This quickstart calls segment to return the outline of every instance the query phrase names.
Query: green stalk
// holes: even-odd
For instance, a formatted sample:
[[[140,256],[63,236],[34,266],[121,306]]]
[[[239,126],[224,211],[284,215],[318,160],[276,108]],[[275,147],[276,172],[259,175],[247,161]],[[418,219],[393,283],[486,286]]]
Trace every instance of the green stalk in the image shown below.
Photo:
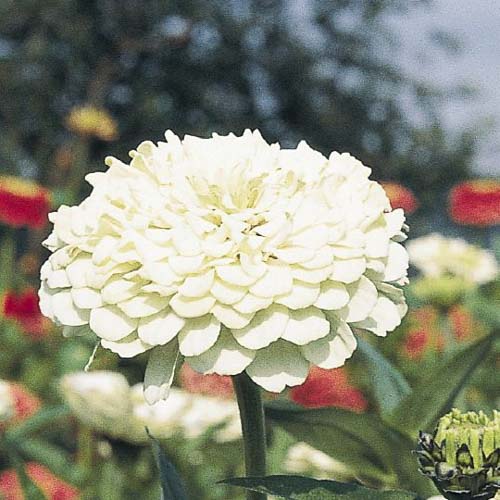
[[[266,439],[265,432],[264,413],[260,389],[248,376],[245,372],[232,377],[233,384],[237,398],[240,413],[245,451],[245,459],[246,473],[247,477],[261,477],[266,475]],[[267,500],[267,495],[262,493],[247,491],[247,500]]]
[[[16,250],[15,243],[15,229],[7,227],[0,232],[0,292],[4,292],[13,287],[14,283],[15,257]]]

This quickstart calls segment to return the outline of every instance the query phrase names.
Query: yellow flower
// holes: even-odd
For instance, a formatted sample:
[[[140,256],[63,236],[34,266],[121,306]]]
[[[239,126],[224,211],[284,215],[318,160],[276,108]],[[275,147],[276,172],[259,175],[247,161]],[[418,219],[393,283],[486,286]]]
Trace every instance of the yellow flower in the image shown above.
[[[107,111],[93,106],[89,105],[75,108],[71,111],[66,120],[66,127],[75,134],[87,137],[94,137],[106,141],[112,141],[118,139],[118,131],[117,124]]]

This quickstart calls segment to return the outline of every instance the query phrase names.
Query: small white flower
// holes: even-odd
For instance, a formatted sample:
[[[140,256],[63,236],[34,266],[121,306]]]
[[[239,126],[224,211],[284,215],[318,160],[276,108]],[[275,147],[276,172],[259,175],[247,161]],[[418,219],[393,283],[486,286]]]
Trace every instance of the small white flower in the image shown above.
[[[494,280],[498,274],[498,264],[493,253],[471,244],[462,239],[456,238],[447,238],[440,234],[432,232],[432,234],[410,241],[407,246],[410,257],[410,262],[426,276],[435,278],[447,275],[455,276],[471,283],[482,284]]]
[[[15,404],[10,385],[7,381],[0,380],[0,424],[8,420],[15,415]]]
[[[357,347],[353,329],[365,329],[383,337],[397,326],[407,310],[400,286],[407,282],[408,255],[399,242],[405,239],[403,210],[392,210],[381,185],[369,179],[370,170],[348,154],[332,153],[328,159],[303,142],[294,150],[281,150],[278,144],[268,145],[258,132],[246,131],[242,137],[214,135],[210,140],[187,136],[182,141],[170,131],[166,133],[167,142],[143,142],[131,155],[130,166],[114,158],[107,158],[108,171],[86,176],[94,191],[78,207],[63,206],[50,216],[55,228],[44,244],[53,253],[41,269],[40,305],[43,313],[64,326],[65,335],[80,335],[91,329],[101,340],[101,345],[127,358],[151,350],[145,377],[146,397],[151,404],[167,396],[177,361],[183,359],[199,372],[233,375],[246,371],[255,382],[273,393],[304,382],[311,364],[326,368],[341,366]]]

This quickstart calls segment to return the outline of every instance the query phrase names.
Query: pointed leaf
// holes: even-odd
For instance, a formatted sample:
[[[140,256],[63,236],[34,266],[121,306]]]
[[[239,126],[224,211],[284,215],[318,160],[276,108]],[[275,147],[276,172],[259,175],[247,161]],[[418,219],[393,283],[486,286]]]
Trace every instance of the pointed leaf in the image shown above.
[[[153,452],[160,474],[160,478],[162,493],[162,500],[188,500],[187,496],[185,492],[184,483],[173,465],[169,460],[156,439],[150,436]]]
[[[299,440],[303,441],[363,473],[362,475],[379,478],[389,471],[392,451],[385,435],[388,431],[377,416],[372,414],[359,414],[335,408],[305,409],[284,401],[267,402],[265,409],[266,417],[276,424],[280,426]]]
[[[450,359],[442,363],[434,370],[430,372],[396,408],[394,412],[387,420],[393,425],[410,436],[415,436],[419,430],[431,430],[439,417],[450,411],[456,397],[469,381],[471,375],[474,371],[486,357],[490,350],[493,341],[498,331],[473,343],[458,352]]]
[[[374,394],[380,410],[381,415],[384,417],[394,410],[411,391],[409,384],[404,377],[390,361],[381,354],[378,350],[365,340],[358,336],[358,349],[366,360],[368,369],[372,380],[374,390]]]
[[[320,480],[299,476],[277,475],[275,476],[227,479],[221,483],[224,484],[242,487],[246,489],[276,496],[290,500],[416,500],[419,498],[414,494],[409,492],[392,490],[382,491],[364,487],[358,484],[348,483],[342,483],[335,481]]]
[[[46,426],[53,425],[56,420],[70,416],[70,411],[68,407],[61,405],[62,406],[50,407],[44,407],[27,420],[16,426],[6,432],[6,438],[13,441],[27,435],[37,432]]]

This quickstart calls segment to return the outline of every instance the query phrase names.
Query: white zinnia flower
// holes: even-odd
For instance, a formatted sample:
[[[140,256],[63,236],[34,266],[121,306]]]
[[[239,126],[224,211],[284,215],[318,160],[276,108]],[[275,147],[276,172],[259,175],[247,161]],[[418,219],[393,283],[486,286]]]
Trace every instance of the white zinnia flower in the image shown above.
[[[403,240],[404,216],[402,210],[392,210],[381,185],[368,179],[371,171],[348,154],[332,153],[328,159],[302,142],[295,150],[281,150],[278,144],[268,145],[258,132],[246,131],[242,137],[214,135],[210,140],[187,136],[182,141],[170,131],[166,133],[167,142],[143,142],[132,155],[130,166],[114,158],[107,158],[108,172],[87,175],[94,192],[77,207],[62,206],[50,218],[55,228],[44,244],[53,253],[41,269],[40,303],[43,313],[64,326],[65,335],[79,335],[91,329],[101,340],[101,345],[127,358],[151,350],[145,380],[147,401],[154,402],[167,396],[176,363],[182,357],[198,372],[233,375],[246,371],[254,382],[275,393],[304,382],[311,363],[327,369],[341,366],[357,346],[353,328],[368,330],[382,337],[399,325],[406,308],[400,285],[405,284],[408,261],[406,250],[397,242]]]
[[[0,424],[8,420],[15,415],[15,404],[10,385],[7,381],[0,380]]]
[[[498,274],[498,265],[493,253],[471,244],[462,239],[456,238],[447,238],[437,233],[433,233],[426,236],[410,241],[407,246],[410,257],[410,262],[426,276],[435,278],[447,275],[455,276],[471,283],[482,284],[494,280]]]

